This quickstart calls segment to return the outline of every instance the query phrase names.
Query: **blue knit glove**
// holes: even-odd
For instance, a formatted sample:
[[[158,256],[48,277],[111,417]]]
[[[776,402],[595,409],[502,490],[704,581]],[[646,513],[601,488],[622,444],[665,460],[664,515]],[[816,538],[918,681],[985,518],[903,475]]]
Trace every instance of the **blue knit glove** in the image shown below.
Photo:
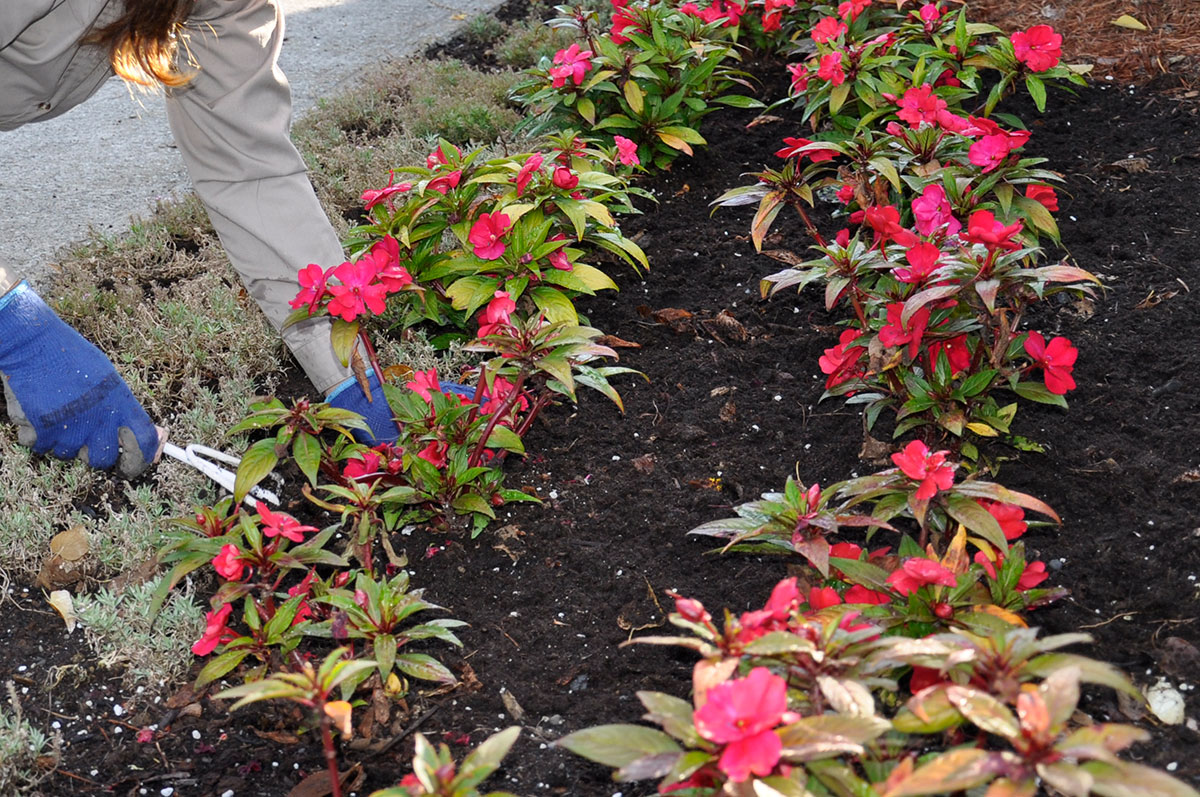
[[[106,469],[116,465],[120,474],[129,479],[139,474],[157,459],[160,444],[159,432],[106,356],[58,317],[24,281],[0,298],[0,373],[8,414],[18,427],[18,441],[40,454],[50,453],[61,459],[77,457],[90,466]]]
[[[371,429],[370,434],[363,430],[352,430],[353,437],[360,443],[367,445],[376,445],[395,442],[400,433],[390,407],[385,399],[381,385],[373,369],[368,369],[366,373],[373,400],[369,403],[356,378],[352,376],[341,383],[328,394],[325,401],[332,406],[354,412],[362,416]],[[452,392],[473,400],[475,389],[467,386],[443,381],[439,383],[443,392]]]

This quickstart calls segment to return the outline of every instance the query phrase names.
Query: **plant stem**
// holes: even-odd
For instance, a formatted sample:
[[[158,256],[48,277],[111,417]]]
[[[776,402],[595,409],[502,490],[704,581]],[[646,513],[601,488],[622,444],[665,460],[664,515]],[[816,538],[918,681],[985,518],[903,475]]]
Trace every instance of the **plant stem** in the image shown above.
[[[382,386],[384,379],[383,371],[378,362],[376,352],[365,331],[360,327],[358,334],[359,340],[363,345],[366,352],[369,363],[374,370],[377,378]]]
[[[522,394],[522,389],[529,371],[523,369],[518,375],[515,383],[499,409],[492,414],[481,438],[475,449],[469,457],[468,466],[473,467],[478,466],[491,434],[499,422],[509,411]]]
[[[794,204],[797,211],[801,217],[807,232],[819,246],[824,247],[828,246],[827,242],[819,232],[804,209],[799,201]]]
[[[322,709],[321,722],[322,740],[330,782],[330,786],[332,797],[343,797],[337,763],[337,756],[330,727],[330,719]]]

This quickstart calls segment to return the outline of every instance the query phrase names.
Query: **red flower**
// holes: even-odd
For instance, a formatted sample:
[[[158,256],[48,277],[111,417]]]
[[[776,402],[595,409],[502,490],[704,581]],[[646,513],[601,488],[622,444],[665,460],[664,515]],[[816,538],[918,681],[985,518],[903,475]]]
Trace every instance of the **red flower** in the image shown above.
[[[498,290],[494,292],[494,297],[483,310],[480,317],[479,337],[483,338],[496,333],[499,328],[509,324],[510,315],[516,308],[516,302],[512,300],[508,291]]]
[[[515,386],[504,377],[496,376],[493,381],[491,392],[480,407],[480,413],[490,415],[499,411]],[[510,410],[509,414],[526,411],[529,406],[528,400],[523,394],[514,403]]]
[[[302,525],[294,518],[284,513],[276,513],[271,511],[268,506],[261,501],[256,501],[256,509],[264,525],[263,532],[264,536],[271,538],[282,536],[291,541],[298,543],[303,541],[303,532],[317,532],[317,527]]]
[[[818,149],[801,152],[797,150],[815,142],[806,138],[800,137],[787,137],[782,140],[787,146],[775,152],[776,157],[788,158],[795,157],[801,159],[806,156],[816,163],[828,161],[836,157],[839,153],[835,150]]]
[[[955,236],[961,229],[961,224],[953,215],[953,210],[943,187],[937,183],[931,183],[924,188],[921,196],[914,199],[911,204],[917,231],[922,235],[931,236],[944,229],[946,234]]]
[[[331,274],[341,283],[328,286],[328,291],[333,297],[328,306],[329,313],[349,322],[368,311],[376,315],[382,314],[386,308],[386,300],[387,290],[383,284],[377,281],[377,267],[372,258],[364,258],[356,262],[346,262],[336,267]]]
[[[553,184],[560,189],[569,191],[577,187],[579,182],[578,176],[567,166],[560,165],[555,168],[552,179]]]
[[[992,515],[999,525],[1006,539],[1010,541],[1015,540],[1022,536],[1028,528],[1027,524],[1024,520],[1024,509],[1016,505],[981,499],[977,502]]]
[[[966,334],[962,334],[943,341],[936,341],[930,344],[929,349],[930,362],[935,368],[940,354],[944,352],[949,363],[952,375],[960,373],[970,367],[971,361],[971,354],[967,344]]]
[[[919,283],[924,281],[939,268],[941,253],[940,249],[932,244],[922,242],[908,249],[904,255],[911,268],[897,267],[893,269],[893,273],[898,280],[905,283]]]
[[[526,160],[520,169],[516,178],[516,193],[519,197],[526,187],[533,174],[539,170],[543,163],[543,156],[539,153],[534,153]]]
[[[226,628],[226,623],[232,611],[232,605],[227,603],[217,610],[207,612],[205,617],[206,627],[202,637],[192,645],[192,650],[195,655],[204,656],[212,652],[218,645],[235,637],[232,631]]]
[[[871,5],[872,0],[847,0],[840,3],[837,10],[839,15],[844,18],[848,18],[853,22],[867,7]]]
[[[441,165],[448,165],[446,154],[443,149],[441,144],[435,150],[428,155],[426,161],[426,165],[428,169],[435,169]],[[450,145],[456,156],[461,156],[461,151],[456,145]]]
[[[376,268],[378,277],[388,294],[396,293],[413,282],[412,276],[404,266],[400,264],[400,246],[397,240],[390,235],[386,235],[383,239],[375,243],[365,257],[371,261]]]
[[[314,313],[318,305],[328,293],[327,279],[329,275],[318,264],[310,264],[297,273],[297,279],[302,289],[295,298],[289,301],[290,306],[297,309],[307,304],[309,314]]]
[[[1033,199],[1041,204],[1051,211],[1056,212],[1059,210],[1058,199],[1055,191],[1051,186],[1038,184],[1030,184],[1026,186],[1025,194],[1028,198]]]
[[[915,12],[922,22],[927,33],[931,33],[936,22],[941,18],[942,14],[936,3],[927,3],[922,5],[918,12]]]
[[[457,187],[461,179],[461,170],[455,170],[442,175],[438,176],[430,180],[427,185],[428,189],[444,194],[449,190]]]
[[[787,710],[787,682],[764,667],[756,667],[744,678],[724,682],[709,690],[706,703],[694,712],[693,719],[697,731],[702,738],[725,746],[717,765],[733,782],[746,781],[752,774],[763,776],[770,774],[778,763],[782,752],[782,741],[774,730]]]
[[[1056,33],[1050,25],[1037,25],[1024,32],[1015,32],[1010,36],[1016,60],[1024,64],[1033,72],[1044,72],[1056,66],[1061,58],[1062,36]]]
[[[623,31],[630,28],[635,32],[641,32],[641,29],[634,17],[632,12],[623,6],[615,6],[610,33],[610,39],[616,44],[620,45],[631,41],[628,37],[623,34]]]
[[[389,180],[387,185],[381,189],[369,189],[363,192],[360,199],[364,204],[364,210],[370,211],[376,205],[386,200],[390,208],[393,194],[410,191],[413,184],[406,182],[394,185],[395,173],[389,170]]]
[[[875,230],[877,243],[881,246],[890,241],[894,241],[902,246],[907,247],[915,245],[919,240],[916,235],[899,224],[900,214],[897,208],[892,205],[867,207],[864,211],[864,221]]]
[[[1047,344],[1041,333],[1034,331],[1029,333],[1024,343],[1024,349],[1034,361],[1035,366],[1043,368],[1046,388],[1053,394],[1062,395],[1076,387],[1072,374],[1073,367],[1077,359],[1078,351],[1066,337],[1055,337]]]
[[[448,444],[440,441],[432,441],[416,455],[426,461],[439,468],[446,466],[447,461]]]
[[[807,602],[812,611],[819,611],[825,608],[841,604],[842,600],[835,589],[831,587],[814,587],[810,589]]]
[[[915,357],[920,347],[921,341],[929,321],[930,310],[928,306],[923,307],[910,317],[907,325],[902,324],[903,303],[897,302],[887,305],[887,324],[879,331],[879,341],[889,347],[907,344],[907,354],[910,359]]]
[[[915,695],[927,688],[948,683],[939,670],[935,668],[930,668],[914,665],[910,679],[909,690],[913,695]]]
[[[930,452],[927,446],[918,439],[909,443],[902,452],[892,454],[891,459],[906,476],[921,483],[914,496],[919,500],[925,500],[931,498],[940,490],[950,489],[954,482],[955,465],[946,462],[949,451]]]
[[[591,59],[593,54],[591,50],[580,50],[579,43],[573,43],[569,47],[557,52],[553,59],[554,66],[549,69],[553,87],[562,87],[567,79],[571,79],[577,87],[581,85],[587,72],[591,69],[592,65]]]
[[[926,585],[941,585],[949,587],[957,586],[957,580],[954,574],[938,562],[920,557],[913,557],[906,560],[901,567],[895,571],[888,577],[887,581],[901,596],[907,596]]]
[[[982,168],[983,173],[987,173],[998,167],[1007,157],[1012,149],[1009,138],[1005,133],[991,135],[987,135],[972,144],[968,152],[968,158],[971,163]]]
[[[420,395],[427,403],[432,403],[431,392],[441,392],[440,382],[437,373],[436,368],[431,368],[426,371],[413,371],[414,380],[406,383],[405,387]]]
[[[813,41],[820,44],[827,43],[847,32],[848,29],[846,24],[836,17],[824,17],[813,28],[811,34]]]
[[[640,164],[640,160],[638,156],[638,148],[635,142],[623,136],[615,135],[614,140],[618,150],[618,159],[624,165],[632,167]]]
[[[241,550],[235,545],[230,543],[224,545],[212,561],[214,568],[220,576],[228,581],[241,581],[247,566],[240,560]]]
[[[858,363],[867,349],[862,346],[848,346],[863,334],[861,330],[847,329],[841,333],[838,345],[825,350],[818,362],[821,371],[828,376],[826,383],[826,390],[860,376],[865,372]]]
[[[1020,248],[1020,243],[1011,239],[1022,231],[1023,225],[1020,219],[1011,225],[1006,226],[996,220],[992,212],[985,210],[973,212],[968,221],[968,228],[966,240],[972,243],[983,244],[991,251],[998,248],[1012,251]]]
[[[555,269],[566,271],[572,271],[573,267],[566,253],[563,249],[559,249],[547,255],[547,259]],[[561,233],[557,233],[546,240],[549,241],[558,241],[567,240],[567,236]]]
[[[506,247],[503,238],[512,227],[509,216],[501,212],[494,213],[482,213],[472,227],[468,235],[468,242],[474,246],[474,255],[484,260],[497,260],[504,254]]]
[[[821,57],[817,74],[821,78],[831,82],[832,86],[838,86],[845,82],[845,73],[842,67],[842,62],[843,56],[841,52],[834,52]]]
[[[373,480],[382,474],[384,461],[382,456],[372,448],[358,453],[355,457],[348,460],[342,471],[343,478],[359,481]]]
[[[676,597],[676,610],[684,619],[694,623],[703,624],[707,624],[711,622],[711,616],[704,607],[702,603],[696,599]]]
[[[908,123],[912,129],[918,129],[923,122],[932,125],[936,125],[939,113],[947,108],[947,103],[935,94],[932,87],[926,84],[921,86],[908,89],[898,103],[900,108],[897,116]]]
[[[891,602],[891,597],[885,593],[869,589],[861,585],[853,585],[845,594],[844,599],[846,604],[858,604],[881,605]]]
[[[1047,579],[1049,575],[1046,571],[1045,562],[1036,561],[1027,564],[1018,579],[1016,587],[1018,591],[1025,591],[1035,587]],[[981,566],[992,580],[996,580],[998,570],[1003,564],[1005,556],[997,551],[994,563],[983,551],[975,553],[974,561]]]

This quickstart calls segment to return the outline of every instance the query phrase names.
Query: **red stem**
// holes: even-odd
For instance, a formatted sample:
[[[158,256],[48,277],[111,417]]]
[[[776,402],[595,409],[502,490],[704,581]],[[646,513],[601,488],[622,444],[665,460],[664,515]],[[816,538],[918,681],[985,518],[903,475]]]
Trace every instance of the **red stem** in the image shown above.
[[[337,763],[337,757],[330,728],[330,718],[322,710],[321,722],[322,740],[330,782],[332,797],[343,797]]]
[[[363,345],[367,355],[369,363],[374,370],[377,378],[382,386],[384,379],[383,371],[378,362],[376,352],[364,330],[360,328],[358,336]]]
[[[522,389],[527,376],[527,371],[522,370],[519,374],[515,383],[499,410],[492,414],[481,438],[476,448],[469,457],[468,467],[478,466],[491,434],[499,422],[509,411],[522,394]]]

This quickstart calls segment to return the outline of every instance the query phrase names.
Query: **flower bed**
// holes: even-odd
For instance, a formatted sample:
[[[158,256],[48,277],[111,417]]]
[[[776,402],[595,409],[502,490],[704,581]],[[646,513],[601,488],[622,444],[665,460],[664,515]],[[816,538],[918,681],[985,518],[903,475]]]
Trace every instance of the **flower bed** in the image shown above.
[[[700,560],[701,543],[682,533],[767,490],[777,489],[797,458],[805,481],[833,482],[870,467],[855,462],[861,430],[856,414],[816,402],[822,387],[808,378],[828,342],[830,320],[818,299],[783,297],[760,307],[753,294],[764,271],[734,215],[701,222],[703,205],[738,181],[737,171],[757,169],[777,146],[778,133],[768,125],[742,133],[742,120],[727,119],[711,140],[737,142],[678,165],[672,177],[656,184],[664,209],[623,227],[628,236],[638,229],[654,270],[644,285],[625,279],[625,297],[584,300],[581,307],[595,326],[644,348],[625,352],[624,362],[654,377],[651,385],[624,387],[627,415],[623,423],[584,398],[576,415],[554,410],[548,428],[531,435],[527,459],[510,473],[549,502],[552,509],[514,509],[498,538],[455,539],[409,550],[422,583],[473,629],[459,632],[472,655],[444,657],[469,686],[475,678],[483,687],[477,695],[459,694],[428,723],[455,742],[497,726],[488,709],[512,715],[518,710],[496,691],[502,685],[522,708],[523,720],[545,739],[598,721],[631,720],[640,712],[629,698],[636,688],[678,693],[691,663],[687,658],[644,649],[614,650],[609,643],[660,626],[669,607],[664,589],[701,599],[711,608],[752,609],[760,605],[782,574],[782,564],[744,559]],[[599,793],[604,774],[554,753],[541,753],[527,740],[519,743],[509,776],[520,794],[558,788],[571,793]],[[1004,465],[1003,481],[1046,499],[1075,523],[1049,488],[1060,461],[1024,453],[1019,463]],[[1046,529],[1026,538],[1071,567],[1085,555],[1060,552],[1058,539]],[[1050,450],[1066,456],[1074,432],[1065,430]],[[805,244],[795,231],[787,231],[778,245],[798,250]],[[1048,425],[1055,416],[1026,408],[1024,413]],[[519,668],[528,668],[529,678],[512,679]]]

